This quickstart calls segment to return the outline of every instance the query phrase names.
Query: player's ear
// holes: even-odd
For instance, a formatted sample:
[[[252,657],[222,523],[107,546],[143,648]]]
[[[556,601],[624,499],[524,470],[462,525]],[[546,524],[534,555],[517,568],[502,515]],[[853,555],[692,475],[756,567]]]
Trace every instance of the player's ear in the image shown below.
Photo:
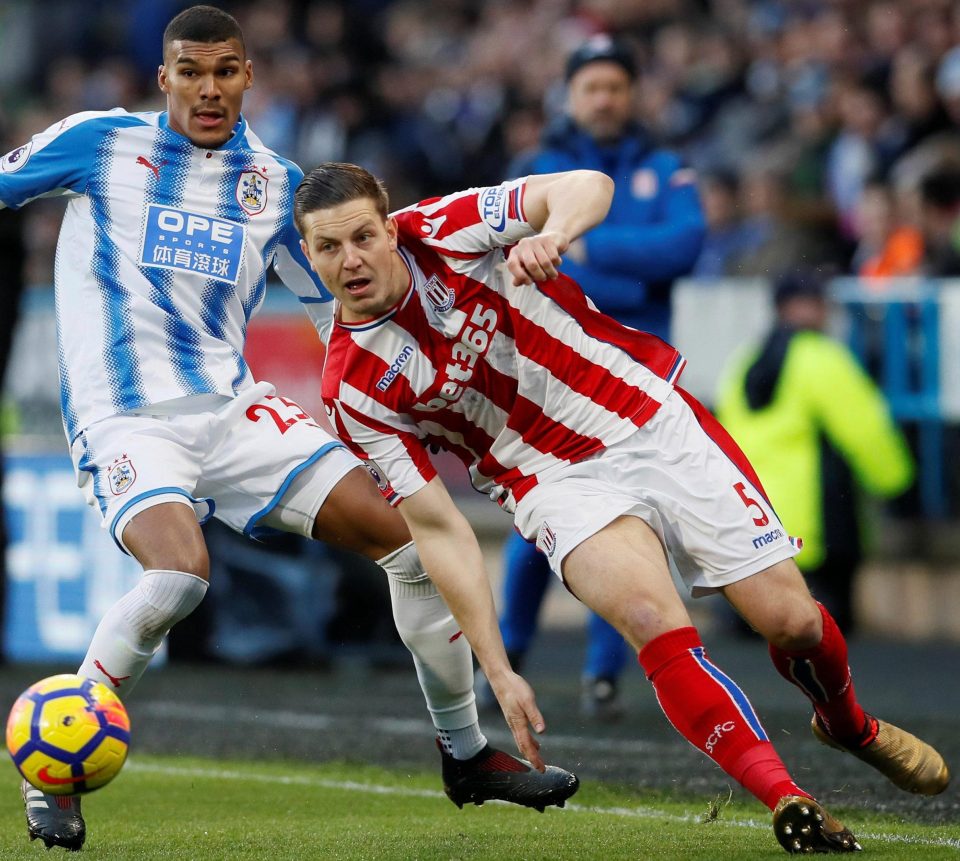
[[[245,62],[244,70],[245,76],[245,85],[244,89],[246,90],[251,88],[253,84],[253,68],[251,60],[247,59]]]
[[[308,245],[302,238],[300,241],[300,246],[301,250],[308,261],[312,270],[316,271],[311,255],[310,249]]]
[[[157,77],[158,85],[160,90],[165,93],[169,92],[167,81],[167,74],[165,65],[161,64],[158,68]]]
[[[397,248],[398,225],[395,217],[389,216],[386,221],[386,228],[390,250],[394,252]]]

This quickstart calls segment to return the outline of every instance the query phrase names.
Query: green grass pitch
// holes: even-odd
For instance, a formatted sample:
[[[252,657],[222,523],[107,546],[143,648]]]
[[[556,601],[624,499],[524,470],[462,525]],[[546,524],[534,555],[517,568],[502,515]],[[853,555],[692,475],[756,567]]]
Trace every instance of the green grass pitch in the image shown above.
[[[260,859],[395,861],[521,861],[679,859],[710,861],[785,858],[773,836],[767,811],[753,801],[689,797],[688,802],[587,782],[563,811],[551,807],[543,814],[498,803],[456,809],[442,794],[436,772],[411,772],[352,765],[207,760],[136,755],[113,784],[83,800],[89,839],[79,859],[208,861]],[[960,827],[928,826],[857,810],[833,810],[856,833],[864,849],[863,859],[960,859]],[[40,842],[27,841],[16,775],[9,768],[0,813],[0,856],[4,859],[49,859],[62,855],[63,849],[47,853]]]

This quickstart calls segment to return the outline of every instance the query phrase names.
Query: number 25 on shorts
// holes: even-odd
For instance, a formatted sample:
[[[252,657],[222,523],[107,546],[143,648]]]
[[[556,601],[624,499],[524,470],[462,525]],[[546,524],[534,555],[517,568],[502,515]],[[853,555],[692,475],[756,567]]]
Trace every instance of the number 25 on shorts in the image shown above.
[[[755,525],[759,527],[766,526],[769,522],[769,517],[760,503],[746,493],[746,488],[744,482],[738,482],[732,486],[747,508],[751,508],[755,507],[759,512],[761,516],[752,518]]]
[[[272,395],[267,395],[264,400],[270,400],[272,404],[259,403],[251,405],[246,411],[246,417],[253,422],[259,421],[264,415],[271,418],[282,436],[288,429],[299,422],[303,422],[314,427],[318,427],[296,402],[283,397]],[[284,417],[283,412],[293,413]]]

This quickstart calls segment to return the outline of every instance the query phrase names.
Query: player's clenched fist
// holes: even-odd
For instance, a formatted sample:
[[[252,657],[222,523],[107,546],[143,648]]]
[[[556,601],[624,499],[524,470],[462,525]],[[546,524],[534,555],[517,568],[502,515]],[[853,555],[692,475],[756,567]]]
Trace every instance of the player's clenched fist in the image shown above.
[[[507,261],[509,270],[514,277],[513,284],[519,286],[556,278],[561,261],[561,256],[567,249],[569,241],[565,235],[552,231],[521,239],[512,250]]]

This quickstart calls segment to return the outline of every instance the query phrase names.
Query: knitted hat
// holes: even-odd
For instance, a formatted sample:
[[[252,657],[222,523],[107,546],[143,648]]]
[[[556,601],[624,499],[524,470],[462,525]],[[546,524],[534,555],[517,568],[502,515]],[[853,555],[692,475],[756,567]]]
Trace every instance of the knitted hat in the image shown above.
[[[622,67],[627,73],[631,79],[635,78],[637,72],[635,60],[630,49],[607,34],[597,34],[585,42],[570,55],[566,64],[565,79],[568,83],[576,72],[589,63],[600,61],[614,62]]]

